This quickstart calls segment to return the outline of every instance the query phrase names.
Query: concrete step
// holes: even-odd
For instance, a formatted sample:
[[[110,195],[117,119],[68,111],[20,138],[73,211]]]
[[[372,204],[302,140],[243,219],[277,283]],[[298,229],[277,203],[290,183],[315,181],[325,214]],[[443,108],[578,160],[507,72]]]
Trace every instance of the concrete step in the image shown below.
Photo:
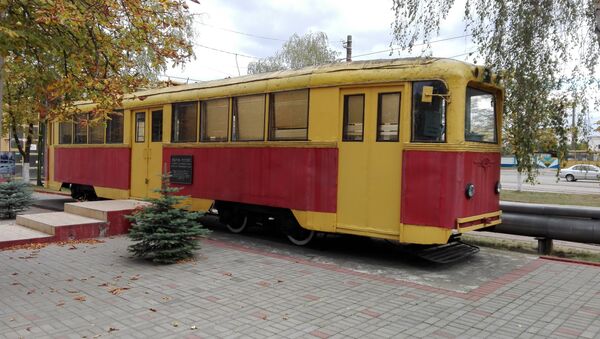
[[[107,223],[107,229],[104,235],[109,236],[128,233],[130,222],[124,217],[133,213],[135,209],[149,205],[147,202],[135,200],[104,200],[102,201],[79,202],[71,203],[66,203],[64,208],[65,212],[79,215],[85,217],[101,220]]]
[[[67,240],[91,238],[106,235],[106,222],[101,220],[85,217],[71,213],[61,212],[46,213],[22,215],[17,215],[16,224],[23,226],[42,232],[49,234],[55,237],[54,241],[63,241]]]
[[[0,225],[0,249],[18,245],[33,243],[42,243],[51,241],[54,237],[51,235],[46,233],[31,229],[27,227],[12,223],[10,224],[4,224]]]
[[[65,203],[64,207],[64,211],[70,213],[86,217],[105,221],[109,221],[110,214],[117,212],[131,212],[137,208],[150,204],[146,202],[134,200],[104,200],[102,201],[79,202],[69,203]]]

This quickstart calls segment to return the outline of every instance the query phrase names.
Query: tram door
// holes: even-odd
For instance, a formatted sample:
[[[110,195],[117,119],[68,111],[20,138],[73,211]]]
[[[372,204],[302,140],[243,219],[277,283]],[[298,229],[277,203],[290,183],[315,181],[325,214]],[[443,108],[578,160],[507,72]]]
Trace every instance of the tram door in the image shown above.
[[[338,182],[339,188],[338,201],[337,228],[360,234],[367,232],[390,238],[398,238],[400,230],[402,137],[400,134],[401,112],[403,100],[409,100],[403,92],[404,86],[391,86],[341,90],[340,107],[342,111],[342,140],[339,144],[339,171]]]
[[[162,108],[156,108],[154,109],[132,110],[132,136],[133,140],[132,144],[131,183],[131,196],[136,198],[155,197],[158,195],[152,191],[160,187],[161,180],[160,176],[161,172],[162,154],[163,126],[163,113]]]

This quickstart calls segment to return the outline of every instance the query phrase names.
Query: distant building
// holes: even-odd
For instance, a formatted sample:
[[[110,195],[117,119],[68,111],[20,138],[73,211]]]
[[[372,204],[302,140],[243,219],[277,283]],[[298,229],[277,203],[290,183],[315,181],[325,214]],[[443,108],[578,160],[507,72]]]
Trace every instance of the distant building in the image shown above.
[[[594,136],[590,136],[588,142],[588,144],[590,151],[595,152],[600,152],[600,136],[596,136],[598,135]]]

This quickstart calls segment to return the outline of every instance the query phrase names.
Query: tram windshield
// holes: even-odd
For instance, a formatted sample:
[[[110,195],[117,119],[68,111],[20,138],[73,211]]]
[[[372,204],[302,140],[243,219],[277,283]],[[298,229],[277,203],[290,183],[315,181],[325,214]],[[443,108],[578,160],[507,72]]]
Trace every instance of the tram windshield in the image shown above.
[[[465,141],[493,143],[497,143],[496,104],[494,94],[467,86],[465,121]]]

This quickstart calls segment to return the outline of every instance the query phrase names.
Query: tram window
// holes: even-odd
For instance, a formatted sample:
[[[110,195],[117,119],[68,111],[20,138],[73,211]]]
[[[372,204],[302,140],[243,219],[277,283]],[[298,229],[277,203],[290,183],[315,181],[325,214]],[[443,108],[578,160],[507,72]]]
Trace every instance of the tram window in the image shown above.
[[[399,121],[400,111],[401,93],[380,93],[378,97],[378,108],[377,141],[399,141]]]
[[[342,135],[343,141],[363,141],[364,125],[364,94],[359,94],[355,95],[348,95],[344,96],[343,136]]]
[[[270,97],[270,111],[269,116],[270,120],[269,129],[269,140],[308,140],[308,113],[309,91],[308,89],[301,90],[273,93]]]
[[[469,141],[480,142],[495,143],[497,142],[495,105],[495,100],[493,94],[469,87],[467,89],[465,119],[465,140]]]
[[[104,143],[104,129],[105,131],[104,124],[101,122],[97,122],[89,125],[88,130],[88,139],[90,144],[100,144]]]
[[[163,113],[162,110],[155,110],[157,111],[152,111],[152,115],[151,128],[152,132],[151,139],[152,142],[162,142],[163,117]]]
[[[70,144],[72,143],[73,131],[73,123],[71,122],[60,122],[59,125],[59,144]]]
[[[265,95],[253,95],[233,98],[232,131],[232,141],[260,141],[264,140],[264,127],[265,105]]]
[[[206,142],[210,142],[227,141],[228,135],[228,127],[229,101],[228,97],[223,99],[217,99],[205,101],[202,101],[201,116],[201,141]]]
[[[135,114],[135,142],[138,143],[145,142],[145,112],[140,112]]]
[[[87,142],[87,132],[88,134],[87,128],[88,126],[87,115],[80,115],[76,117],[76,120],[74,126],[74,139],[73,143],[76,144],[86,144]]]
[[[106,123],[106,143],[123,143],[123,112],[115,112],[110,114],[109,115],[109,119]]]
[[[173,104],[172,127],[172,142],[193,142],[197,141],[197,129],[198,123],[197,106],[198,106],[197,102],[189,102],[185,103],[181,103]]]
[[[412,142],[445,142],[446,119],[445,114],[445,101],[442,97],[434,95],[431,102],[422,102],[423,86],[432,86],[434,94],[446,94],[447,90],[443,82],[435,80],[433,81],[422,81],[413,83],[412,108]]]

